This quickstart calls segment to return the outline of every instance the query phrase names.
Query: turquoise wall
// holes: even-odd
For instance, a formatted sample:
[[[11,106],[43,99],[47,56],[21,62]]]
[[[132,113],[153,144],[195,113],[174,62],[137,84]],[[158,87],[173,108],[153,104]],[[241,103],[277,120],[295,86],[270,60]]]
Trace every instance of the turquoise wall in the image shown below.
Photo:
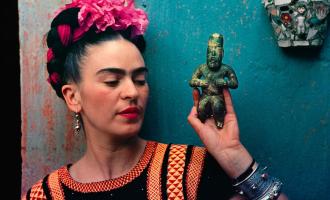
[[[259,1],[244,0],[240,1],[183,0],[169,1],[149,0],[137,2],[146,7],[150,20],[150,25],[146,35],[147,47],[145,58],[150,71],[149,80],[151,91],[148,109],[143,133],[144,137],[165,142],[201,144],[198,138],[188,124],[186,119],[192,105],[191,91],[188,82],[195,68],[200,64],[205,62],[207,42],[209,35],[214,32],[222,33],[225,38],[224,42],[225,54],[223,62],[233,67],[237,74],[239,81],[239,88],[231,91],[240,126],[242,142],[259,163],[269,166],[269,171],[283,180],[285,193],[292,199],[330,199],[330,148],[330,128],[329,124],[330,106],[330,36],[325,42],[321,50],[284,50],[278,47],[263,6]]]
[[[241,130],[241,140],[258,162],[269,167],[270,172],[284,181],[284,191],[290,198],[299,200],[330,199],[330,163],[329,159],[330,129],[329,125],[330,101],[329,79],[330,73],[330,36],[321,50],[288,51],[278,48],[265,12],[260,1],[243,0],[239,1],[220,0],[216,1],[206,0],[138,0],[137,5],[145,8],[149,15],[150,25],[146,33],[147,47],[145,58],[150,72],[149,81],[151,90],[148,110],[142,133],[143,137],[163,142],[201,144],[198,138],[186,120],[192,105],[191,89],[187,84],[195,68],[205,62],[208,36],[215,31],[221,33],[225,36],[224,45],[225,51],[224,62],[234,68],[239,80],[239,88],[231,91]],[[68,112],[64,103],[58,98],[46,82],[46,48],[42,42],[54,12],[57,8],[69,0],[19,0],[20,32],[22,136],[22,195],[35,182],[51,171],[78,158],[84,150],[84,136],[74,136],[72,128],[72,113]]]

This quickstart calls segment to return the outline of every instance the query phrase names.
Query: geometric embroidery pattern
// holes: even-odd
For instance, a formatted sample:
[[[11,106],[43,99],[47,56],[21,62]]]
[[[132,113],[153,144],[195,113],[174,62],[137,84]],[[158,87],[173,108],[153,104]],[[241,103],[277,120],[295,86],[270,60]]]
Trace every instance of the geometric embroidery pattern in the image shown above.
[[[169,153],[168,163],[167,176],[167,191],[168,199],[171,200],[184,200],[183,187],[183,176],[185,164],[187,148],[187,145],[171,145]]]
[[[191,158],[189,163],[187,167],[187,175],[186,180],[187,196],[188,200],[196,200],[197,198],[197,192],[204,163],[206,153],[206,149],[202,147],[200,147],[194,146],[192,150]]]
[[[60,183],[60,181],[58,173],[59,173],[58,170],[56,170],[49,175],[48,180],[48,185],[50,192],[50,193],[53,198],[53,200],[64,200],[64,192],[62,190]]]
[[[166,144],[158,143],[157,147],[153,156],[153,158],[148,169],[147,184],[147,199],[152,200],[162,200],[161,180],[162,166],[164,158],[165,153],[168,145]]]
[[[43,179],[39,180],[36,184],[32,186],[31,190],[30,197],[29,199],[34,200],[46,200],[46,197],[43,190],[42,185],[42,180]]]
[[[107,191],[121,187],[127,184],[132,181],[140,175],[147,166],[151,158],[157,143],[153,141],[148,141],[143,154],[138,163],[126,174],[117,178],[112,179],[108,180],[90,183],[81,183],[74,180],[71,176],[69,172],[67,167],[65,166],[59,169],[59,175],[60,181],[72,190],[84,193],[93,192],[98,192]]]

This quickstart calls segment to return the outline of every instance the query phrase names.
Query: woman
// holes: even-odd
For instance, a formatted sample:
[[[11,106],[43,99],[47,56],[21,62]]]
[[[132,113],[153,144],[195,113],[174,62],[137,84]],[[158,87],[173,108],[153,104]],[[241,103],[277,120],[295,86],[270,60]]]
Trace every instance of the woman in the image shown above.
[[[73,2],[62,8],[52,22],[50,30],[47,35],[47,69],[49,73],[49,82],[59,97],[64,99],[69,110],[75,113],[75,132],[79,133],[83,128],[87,145],[85,154],[76,162],[62,167],[46,176],[31,187],[24,198],[29,199],[208,199],[212,198],[225,199],[286,199],[280,192],[281,182],[265,174],[240,142],[239,137],[239,130],[229,91],[224,91],[227,112],[222,129],[218,129],[211,119],[203,123],[197,117],[196,107],[199,97],[198,91],[194,91],[194,105],[188,117],[189,122],[201,139],[206,148],[186,145],[163,144],[152,141],[146,141],[138,136],[143,120],[147,102],[149,89],[146,80],[147,69],[142,56],[145,46],[143,35],[148,23],[146,14],[141,10],[134,7],[133,1],[115,0],[110,1],[73,0]]]

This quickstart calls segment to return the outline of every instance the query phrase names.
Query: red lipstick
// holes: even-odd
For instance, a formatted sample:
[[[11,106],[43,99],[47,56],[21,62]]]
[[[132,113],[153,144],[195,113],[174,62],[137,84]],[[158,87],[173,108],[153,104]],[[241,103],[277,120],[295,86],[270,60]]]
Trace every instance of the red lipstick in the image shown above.
[[[141,112],[141,108],[140,110],[139,108],[134,106],[135,107],[130,107],[126,108],[118,113],[121,116],[128,119],[137,119]]]

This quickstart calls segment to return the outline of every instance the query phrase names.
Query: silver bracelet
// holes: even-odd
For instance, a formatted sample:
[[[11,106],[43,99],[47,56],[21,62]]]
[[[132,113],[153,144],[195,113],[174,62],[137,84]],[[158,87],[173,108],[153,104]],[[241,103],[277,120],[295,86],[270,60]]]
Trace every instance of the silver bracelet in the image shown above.
[[[277,199],[280,194],[281,190],[282,182],[278,179],[274,177],[269,176],[266,172],[266,168],[262,169],[261,169],[257,163],[253,167],[252,173],[245,179],[242,181],[233,185],[236,190],[239,194],[244,196],[248,199],[255,200],[273,200]]]

